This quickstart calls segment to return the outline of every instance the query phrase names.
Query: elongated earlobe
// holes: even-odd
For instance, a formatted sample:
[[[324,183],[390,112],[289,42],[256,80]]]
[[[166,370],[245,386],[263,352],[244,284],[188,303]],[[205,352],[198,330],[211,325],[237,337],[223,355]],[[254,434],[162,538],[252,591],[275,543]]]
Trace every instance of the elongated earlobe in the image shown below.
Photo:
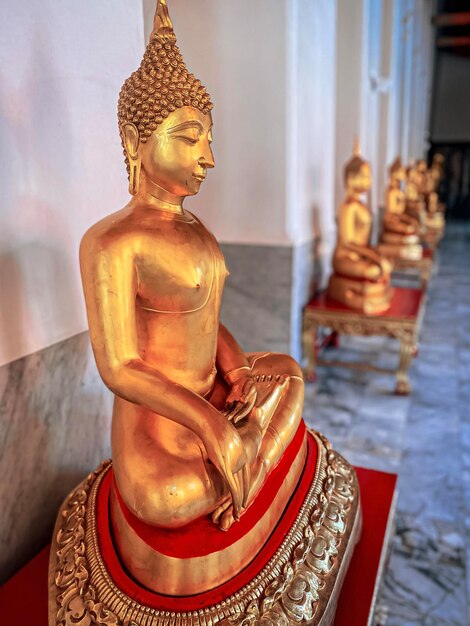
[[[139,191],[140,185],[140,175],[141,167],[140,169],[140,162],[138,166],[137,164],[131,166],[130,178],[129,183],[129,191],[131,195],[137,195]]]
[[[129,191],[131,195],[137,195],[140,187],[141,171],[141,160],[138,148],[140,143],[139,132],[135,125],[131,123],[127,123],[122,126],[121,131],[126,155],[129,165]]]

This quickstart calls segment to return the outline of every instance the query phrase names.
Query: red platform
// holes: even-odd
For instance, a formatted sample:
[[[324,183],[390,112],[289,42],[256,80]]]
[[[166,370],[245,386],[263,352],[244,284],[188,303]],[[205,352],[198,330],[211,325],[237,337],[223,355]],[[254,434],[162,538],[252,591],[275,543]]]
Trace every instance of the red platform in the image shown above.
[[[362,538],[355,550],[340,596],[334,626],[366,626],[375,603],[378,583],[380,582],[385,559],[390,541],[391,526],[394,515],[394,500],[397,476],[361,468],[356,469],[360,485],[363,514],[363,529]],[[0,615],[5,626],[48,626],[48,591],[47,587],[48,571],[49,547],[47,547],[6,584],[0,590]]]
[[[335,312],[348,313],[352,315],[360,315],[364,317],[387,319],[410,319],[417,318],[419,313],[424,293],[423,289],[416,289],[398,287],[394,289],[391,304],[389,309],[379,315],[375,314],[367,314],[353,310],[345,305],[328,298],[325,290],[315,297],[306,305],[306,309],[314,309],[326,312]]]

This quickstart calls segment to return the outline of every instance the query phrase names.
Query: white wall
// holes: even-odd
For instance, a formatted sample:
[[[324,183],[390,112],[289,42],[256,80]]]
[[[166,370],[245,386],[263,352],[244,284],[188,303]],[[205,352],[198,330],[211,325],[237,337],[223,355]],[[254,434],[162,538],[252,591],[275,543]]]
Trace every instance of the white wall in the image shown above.
[[[290,240],[298,245],[319,237],[324,246],[328,246],[329,235],[335,230],[335,210],[334,187],[335,164],[336,62],[336,3],[329,0],[292,0],[290,18],[289,70],[287,131],[290,157],[287,164],[289,176],[286,200],[287,210],[287,226]]]
[[[433,0],[397,0],[398,6],[397,10],[401,16],[397,26],[398,30],[398,40],[395,44],[400,46],[399,58],[399,69],[396,79],[400,83],[394,93],[397,140],[398,152],[404,161],[422,158],[425,154],[427,147],[430,107],[431,84],[433,69],[433,29],[431,23]]]
[[[286,212],[289,237],[294,244],[292,290],[290,352],[299,361],[302,357],[300,343],[303,308],[311,295],[312,288],[317,288],[325,284],[330,270],[330,260],[336,238],[335,196],[336,57],[337,17],[335,0],[292,0],[290,5],[288,65],[289,69],[287,135],[289,140],[288,181],[286,200]]]
[[[337,84],[336,105],[335,172],[335,207],[338,208],[344,197],[344,184],[343,173],[345,163],[351,158],[353,147],[354,137],[359,136],[361,131],[363,63],[364,0],[337,0],[337,63],[336,70]]]
[[[378,218],[378,207],[383,205],[389,164],[400,154],[405,161],[423,157],[426,148],[432,66],[431,16],[432,0],[338,0],[337,114],[336,119],[336,206],[340,203],[344,195],[343,171],[345,162],[351,157],[353,135],[358,134],[361,140],[361,151],[372,167],[373,184],[369,200],[372,211]],[[379,224],[379,219],[374,220],[373,239],[377,235]]]
[[[221,242],[289,245],[285,204],[286,186],[287,141],[286,132],[286,92],[287,70],[286,60],[288,0],[238,0],[234,2],[215,0],[200,0],[196,3],[172,1],[169,7],[179,45],[188,67],[206,86],[214,103],[214,152],[217,166],[210,173],[198,196],[187,200],[185,206],[194,211],[205,221]],[[151,31],[156,4],[155,0],[144,0],[146,33]]]
[[[116,121],[117,97],[121,84],[139,60],[143,46],[143,21],[141,4],[124,0],[61,0],[23,0],[3,7],[0,43],[0,118],[1,154],[0,183],[2,200],[0,209],[0,365],[38,350],[84,330],[86,326],[78,263],[78,243],[85,230],[101,217],[123,206],[127,199],[126,178]]]

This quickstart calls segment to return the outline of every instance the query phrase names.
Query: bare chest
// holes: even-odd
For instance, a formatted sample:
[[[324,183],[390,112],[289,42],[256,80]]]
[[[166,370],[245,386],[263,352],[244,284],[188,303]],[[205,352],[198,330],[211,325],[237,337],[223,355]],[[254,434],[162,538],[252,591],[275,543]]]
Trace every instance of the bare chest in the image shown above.
[[[366,206],[361,204],[357,204],[355,208],[354,219],[354,223],[356,235],[362,239],[364,237],[368,238],[372,223],[372,218],[371,214],[369,210]]]
[[[169,313],[191,312],[203,309],[212,299],[220,300],[226,272],[224,260],[216,241],[210,234],[199,226],[185,225],[185,228],[176,229],[172,232],[165,232],[154,238],[149,238],[137,257],[136,266],[138,279],[137,304],[141,308],[156,312]]]

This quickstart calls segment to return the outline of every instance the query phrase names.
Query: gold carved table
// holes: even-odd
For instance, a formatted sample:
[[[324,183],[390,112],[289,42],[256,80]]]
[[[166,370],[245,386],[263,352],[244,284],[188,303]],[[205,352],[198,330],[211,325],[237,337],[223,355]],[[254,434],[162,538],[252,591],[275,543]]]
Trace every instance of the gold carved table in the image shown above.
[[[409,395],[410,389],[408,371],[413,357],[416,353],[416,344],[423,313],[424,289],[413,289],[396,287],[389,310],[379,315],[371,315],[353,310],[328,298],[324,291],[310,301],[304,309],[302,342],[303,346],[303,355],[306,360],[305,375],[307,380],[315,380],[317,365],[341,366],[383,373],[396,373],[396,395]],[[330,328],[334,333],[355,336],[384,336],[396,339],[400,342],[400,356],[397,370],[380,368],[367,363],[354,363],[339,361],[323,361],[318,358],[317,339],[317,332],[320,327]]]

